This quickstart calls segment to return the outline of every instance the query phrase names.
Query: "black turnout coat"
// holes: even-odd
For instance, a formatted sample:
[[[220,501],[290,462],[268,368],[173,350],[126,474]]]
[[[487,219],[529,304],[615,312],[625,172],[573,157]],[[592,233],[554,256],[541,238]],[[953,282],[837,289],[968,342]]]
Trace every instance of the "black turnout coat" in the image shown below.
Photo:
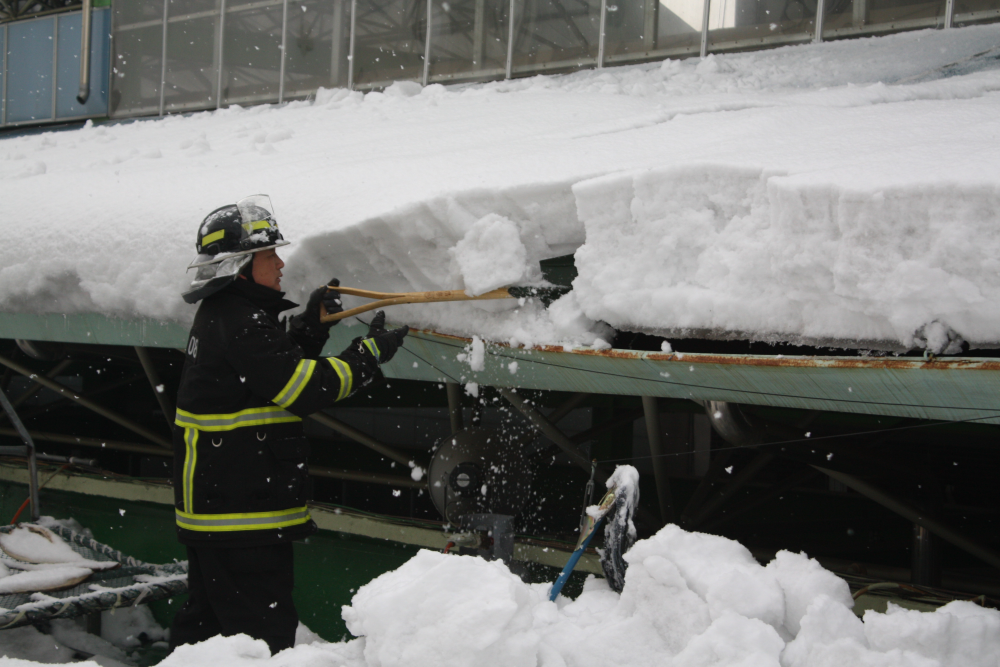
[[[190,333],[177,401],[174,479],[176,518],[179,539],[184,545],[227,547],[259,546],[300,539],[317,531],[306,506],[308,488],[307,445],[301,419],[350,395],[379,373],[374,357],[355,346],[338,357],[319,357],[328,335],[323,327],[294,327],[288,333],[278,314],[297,305],[283,298],[284,293],[238,279],[227,288],[201,301]]]

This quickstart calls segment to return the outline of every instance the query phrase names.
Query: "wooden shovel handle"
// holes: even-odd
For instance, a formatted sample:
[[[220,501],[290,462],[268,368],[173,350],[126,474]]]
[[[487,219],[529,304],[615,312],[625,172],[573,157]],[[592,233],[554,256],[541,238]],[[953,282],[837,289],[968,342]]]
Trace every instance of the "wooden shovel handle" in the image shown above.
[[[479,300],[489,300],[514,298],[505,287],[476,296],[469,296],[462,290],[453,290],[403,293],[378,292],[347,287],[327,287],[343,294],[374,299],[378,300],[371,303],[334,314],[327,314],[325,309],[321,304],[320,321],[325,323],[336,321],[362,313],[394,305],[437,302]]]

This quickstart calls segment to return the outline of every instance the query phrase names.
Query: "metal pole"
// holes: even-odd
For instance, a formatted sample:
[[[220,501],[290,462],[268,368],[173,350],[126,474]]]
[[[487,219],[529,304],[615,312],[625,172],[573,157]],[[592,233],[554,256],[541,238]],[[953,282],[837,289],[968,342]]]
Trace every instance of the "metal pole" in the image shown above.
[[[925,528],[936,535],[994,567],[1000,570],[1000,554],[976,542],[953,530],[936,520],[925,516],[919,511],[903,502],[898,500],[871,484],[853,476],[813,465],[812,467],[901,516],[911,522]]]
[[[288,0],[283,0],[282,32],[281,41],[281,55],[279,73],[279,88],[278,103],[282,104],[284,100],[285,80],[286,65],[288,9]]]
[[[81,42],[80,67],[80,81],[77,101],[82,105],[86,104],[90,94],[90,62],[91,40],[92,0],[83,0],[82,11]]]
[[[3,66],[2,117],[0,117],[0,125],[6,124],[7,108],[7,90],[8,82],[7,59],[7,54],[9,49],[8,38],[8,27],[6,23],[3,26],[4,37],[3,44]]]
[[[427,484],[423,481],[415,481],[411,479],[392,475],[354,471],[332,468],[310,466],[308,472],[312,476],[351,481],[417,489],[427,489]]]
[[[705,58],[707,54],[708,37],[710,13],[711,4],[711,0],[704,0],[703,20],[701,36],[700,55],[701,58]]]
[[[605,40],[606,19],[607,11],[607,0],[601,0],[601,10],[599,32],[600,30],[597,60],[597,68],[600,69],[604,67]]]
[[[355,53],[356,12],[356,8],[357,0],[351,0],[350,36],[349,42],[348,71],[348,90],[354,90],[354,77],[355,67],[354,63]]]
[[[572,396],[546,416],[551,423],[556,424],[560,421],[589,398],[590,394],[586,393],[577,393]]]
[[[664,524],[674,522],[674,512],[671,489],[661,439],[661,428],[657,397],[642,396],[642,401],[650,450],[651,458],[658,496],[661,518]]]
[[[334,0],[334,11],[332,25],[330,82],[331,86],[337,86],[340,80],[340,64],[339,55],[341,51],[342,40],[343,6],[343,0]]]
[[[309,416],[314,420],[368,447],[400,464],[408,466],[413,458],[381,443],[355,428],[332,417],[322,412],[318,412]]]
[[[224,55],[225,22],[226,6],[226,0],[220,0],[221,4],[219,26],[217,33],[218,47],[216,51],[218,64],[217,71],[217,100],[216,109],[221,108],[222,102]]]
[[[515,6],[516,0],[510,0],[509,7],[509,19],[508,40],[507,57],[506,61],[505,78],[508,79],[512,78],[512,69],[514,42],[514,38]]]
[[[97,448],[124,451],[132,453],[170,457],[174,455],[173,450],[164,450],[154,446],[95,438],[74,436],[33,430],[28,432],[34,440],[51,442]],[[18,434],[14,429],[0,428],[0,435],[10,436]]]
[[[12,401],[12,405],[17,408],[43,388],[41,384],[34,382],[22,394]],[[46,373],[46,377],[53,378],[72,364],[72,361],[67,359],[60,362],[54,367]]]
[[[815,23],[815,32],[813,42],[817,43],[822,42],[822,34],[824,26],[825,12],[825,0],[817,0]]]
[[[170,442],[140,425],[75,393],[70,389],[43,376],[39,376],[23,366],[3,356],[0,356],[0,363],[58,393],[64,397],[74,401],[87,408],[111,420],[153,442],[167,449],[173,449]]]
[[[432,25],[433,11],[433,0],[427,0],[427,22],[425,34],[425,46],[424,63],[422,79],[422,85],[427,87],[429,79],[430,62],[431,54]]]
[[[58,50],[59,28],[59,16],[53,17],[53,42],[52,51],[53,57],[51,82],[52,82],[51,119],[55,121],[57,112],[57,97],[58,87],[57,83],[58,73]]]
[[[159,115],[163,117],[165,109],[165,82],[167,63],[167,48],[168,26],[168,6],[169,0],[164,0],[163,13],[162,47],[161,54],[161,76],[159,106]]]
[[[28,449],[29,479],[29,494],[32,520],[38,520],[40,513],[38,491],[38,479],[36,455],[34,442],[7,398],[6,394],[0,388],[0,403],[14,426],[18,434],[25,443]]]
[[[589,458],[579,451],[578,447],[574,443],[539,412],[511,390],[503,387],[498,390],[506,400],[532,422],[535,427],[565,452],[574,463],[590,473],[592,463]],[[597,466],[596,479],[603,484],[607,479],[608,475],[602,467]]]
[[[172,430],[174,426],[175,409],[167,397],[164,392],[164,386],[155,368],[148,350],[145,347],[135,346],[135,350],[140,362],[153,390],[154,394],[168,425],[168,429]]]
[[[45,432],[29,431],[30,436],[35,440],[69,444],[155,456],[174,457],[174,451],[164,451],[154,447],[140,444],[80,437]],[[409,478],[376,473],[310,466],[308,473],[313,476],[389,485],[394,486],[419,489],[426,488],[426,482],[415,481]],[[20,435],[14,429],[0,428],[0,435],[9,436]],[[0,455],[24,455],[16,452],[0,451]]]
[[[953,21],[954,17],[955,5],[954,0],[946,0],[945,15],[944,25],[944,29],[949,29],[953,27]]]
[[[463,416],[461,400],[461,389],[459,384],[451,382],[447,382],[446,388],[452,436],[456,434],[464,429]]]

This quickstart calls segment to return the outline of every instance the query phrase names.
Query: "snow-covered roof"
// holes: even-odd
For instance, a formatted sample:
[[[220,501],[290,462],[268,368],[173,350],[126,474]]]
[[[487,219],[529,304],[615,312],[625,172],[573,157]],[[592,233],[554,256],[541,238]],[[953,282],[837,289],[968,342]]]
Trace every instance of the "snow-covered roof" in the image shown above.
[[[1000,70],[994,69],[1000,26],[991,25],[819,44],[449,88],[398,82],[381,94],[322,89],[313,101],[210,112],[0,139],[0,178],[7,243],[0,247],[0,310],[9,313],[94,313],[187,322],[195,310],[182,301],[198,225],[207,212],[255,192],[269,193],[288,246],[284,283],[292,298],[336,275],[344,285],[390,291],[465,289],[472,291],[540,281],[538,260],[573,253],[579,274],[572,292],[548,309],[529,300],[395,307],[392,319],[445,332],[516,343],[601,344],[611,327],[678,335],[828,342],[860,347],[911,347],[917,330],[937,320],[927,335],[953,330],[975,345],[1000,344],[1000,112]]]

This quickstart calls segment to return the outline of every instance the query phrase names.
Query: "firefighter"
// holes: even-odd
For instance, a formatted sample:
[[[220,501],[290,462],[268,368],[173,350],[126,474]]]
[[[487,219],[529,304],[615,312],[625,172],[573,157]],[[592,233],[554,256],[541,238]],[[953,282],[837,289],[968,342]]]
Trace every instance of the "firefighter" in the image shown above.
[[[268,196],[256,195],[213,211],[202,222],[197,237],[196,277],[184,298],[189,303],[200,303],[190,332],[177,400],[174,480],[177,532],[189,559],[189,598],[176,615],[171,634],[171,646],[199,642],[213,636],[243,633],[265,640],[273,653],[293,646],[298,619],[292,600],[293,578],[292,543],[316,532],[307,507],[308,446],[301,419],[349,396],[381,375],[379,365],[388,362],[401,344],[409,328],[385,331],[383,312],[374,317],[367,336],[357,339],[337,357],[320,357],[331,325],[320,322],[320,304],[330,313],[342,311],[339,292],[322,287],[311,294],[305,311],[291,318],[287,328],[277,315],[298,305],[283,298],[280,286],[283,264],[275,249],[288,243],[279,233]]]

